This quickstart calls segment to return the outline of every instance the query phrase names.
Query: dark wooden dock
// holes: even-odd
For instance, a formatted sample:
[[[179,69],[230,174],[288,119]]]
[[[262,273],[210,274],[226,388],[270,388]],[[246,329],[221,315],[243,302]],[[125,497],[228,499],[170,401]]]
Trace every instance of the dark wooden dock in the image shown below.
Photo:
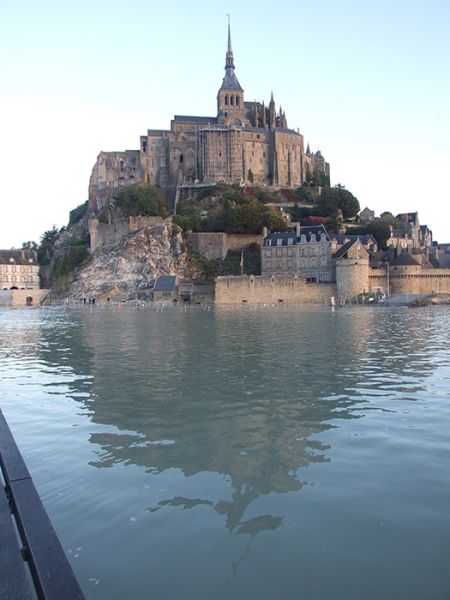
[[[3,414],[0,408],[0,464],[2,477],[0,493],[0,600],[85,600],[83,595],[62,547],[53,528]]]

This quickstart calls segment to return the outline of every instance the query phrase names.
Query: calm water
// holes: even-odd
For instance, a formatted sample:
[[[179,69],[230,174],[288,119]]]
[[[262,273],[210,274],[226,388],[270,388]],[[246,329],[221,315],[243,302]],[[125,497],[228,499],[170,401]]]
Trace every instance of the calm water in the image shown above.
[[[255,599],[360,600],[449,600],[450,592],[450,311],[444,307],[418,310],[358,308],[332,312],[327,309],[168,309],[164,311],[84,307],[78,310],[57,309],[0,311],[0,402],[87,599],[251,600]]]

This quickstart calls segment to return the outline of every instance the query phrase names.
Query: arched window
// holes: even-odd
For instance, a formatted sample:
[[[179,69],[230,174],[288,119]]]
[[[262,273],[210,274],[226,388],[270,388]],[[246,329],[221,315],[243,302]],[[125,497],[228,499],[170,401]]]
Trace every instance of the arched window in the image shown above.
[[[225,95],[225,105],[228,106],[228,95]]]
[[[237,97],[236,95],[236,106],[239,106],[239,100],[240,100],[238,95]]]
[[[179,158],[179,162],[182,163],[184,162],[184,158],[183,154],[180,154]]]
[[[233,107],[234,104],[234,96],[230,96],[230,102]]]

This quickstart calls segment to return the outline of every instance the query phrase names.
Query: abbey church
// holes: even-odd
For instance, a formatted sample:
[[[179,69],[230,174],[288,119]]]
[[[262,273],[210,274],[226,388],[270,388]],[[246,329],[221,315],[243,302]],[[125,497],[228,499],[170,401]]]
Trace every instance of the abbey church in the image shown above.
[[[236,76],[229,25],[224,79],[217,95],[217,117],[175,115],[168,130],[150,130],[140,138],[140,149],[120,152],[101,152],[98,156],[91,175],[89,186],[89,208],[94,211],[109,205],[114,188],[139,182],[143,182],[167,189],[179,186],[223,182],[244,184],[249,183],[279,187],[299,187],[315,173],[322,172],[329,177],[329,166],[319,151],[312,153],[308,146],[305,152],[303,137],[300,133],[288,128],[286,115],[281,108],[277,111],[273,96],[267,106],[263,103],[245,101],[244,92]]]

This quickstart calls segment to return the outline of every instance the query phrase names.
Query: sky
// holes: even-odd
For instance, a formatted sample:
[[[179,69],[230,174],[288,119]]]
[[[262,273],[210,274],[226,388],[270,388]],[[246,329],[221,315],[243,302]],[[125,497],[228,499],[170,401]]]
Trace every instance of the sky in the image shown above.
[[[330,163],[332,185],[342,184],[358,198],[362,209],[367,205],[378,213],[419,211],[420,224],[428,224],[438,242],[450,242],[450,198],[448,180],[450,169],[450,0],[323,0],[319,3],[289,0],[281,2],[229,0],[225,3],[201,0],[189,4],[176,0],[165,3],[148,0],[80,0],[76,2],[23,0],[19,3],[0,1],[0,160],[2,179],[0,190],[0,248],[21,247],[23,241],[38,240],[46,229],[67,225],[70,210],[86,201],[89,177],[99,151],[139,149],[139,137],[150,128],[169,129],[173,114],[216,115],[216,95],[223,79],[227,36],[227,12],[231,15],[232,42],[237,76],[248,100],[269,101],[271,92],[286,113],[289,127],[299,130],[314,151],[319,149]]]

